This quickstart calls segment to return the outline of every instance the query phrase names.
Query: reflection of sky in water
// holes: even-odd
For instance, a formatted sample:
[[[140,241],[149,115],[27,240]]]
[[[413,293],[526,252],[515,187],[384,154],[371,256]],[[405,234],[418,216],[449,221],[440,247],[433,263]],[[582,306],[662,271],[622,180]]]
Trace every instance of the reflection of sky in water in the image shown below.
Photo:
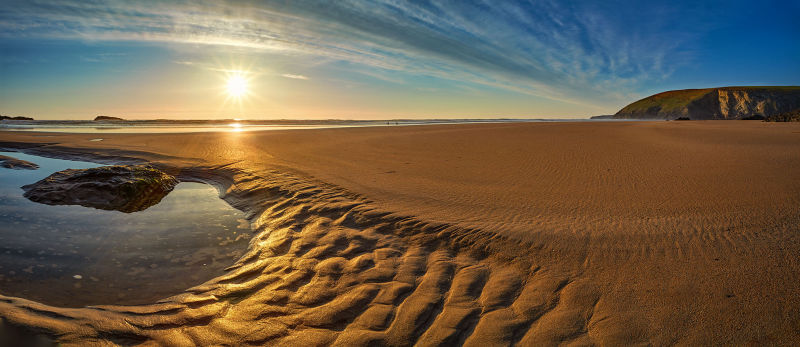
[[[146,210],[129,214],[75,206],[52,206],[31,202],[22,196],[22,185],[33,183],[54,172],[69,168],[85,168],[101,166],[97,164],[44,158],[17,153],[0,153],[39,164],[39,170],[13,170],[0,168],[0,294],[17,296],[62,306],[78,306],[94,304],[132,304],[153,302],[220,275],[245,251],[250,238],[249,227],[242,213],[220,200],[214,187],[198,183],[181,183],[158,204]]]

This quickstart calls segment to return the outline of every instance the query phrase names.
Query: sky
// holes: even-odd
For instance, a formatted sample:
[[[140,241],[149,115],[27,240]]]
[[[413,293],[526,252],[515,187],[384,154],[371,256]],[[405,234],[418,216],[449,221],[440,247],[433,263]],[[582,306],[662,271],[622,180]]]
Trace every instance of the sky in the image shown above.
[[[800,85],[800,1],[500,1],[293,0],[273,1],[157,1],[3,0],[0,4],[0,114],[45,119],[91,119],[100,114],[131,119],[175,118],[180,119],[327,119],[456,118],[578,118],[613,113],[632,101],[666,90],[744,85]],[[231,90],[231,81],[245,81]]]

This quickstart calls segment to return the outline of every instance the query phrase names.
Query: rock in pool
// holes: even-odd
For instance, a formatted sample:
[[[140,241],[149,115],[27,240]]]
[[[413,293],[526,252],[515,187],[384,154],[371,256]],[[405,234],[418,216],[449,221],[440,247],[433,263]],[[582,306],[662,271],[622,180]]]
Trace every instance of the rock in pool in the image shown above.
[[[2,155],[0,155],[0,166],[11,169],[16,169],[35,170],[39,168],[37,164],[30,162],[11,157]]]
[[[57,172],[33,184],[23,186],[24,196],[32,201],[50,205],[78,205],[107,210],[115,210],[129,213],[144,210],[156,204],[173,189],[178,182],[176,178],[148,165],[118,165],[84,169],[70,169]]]

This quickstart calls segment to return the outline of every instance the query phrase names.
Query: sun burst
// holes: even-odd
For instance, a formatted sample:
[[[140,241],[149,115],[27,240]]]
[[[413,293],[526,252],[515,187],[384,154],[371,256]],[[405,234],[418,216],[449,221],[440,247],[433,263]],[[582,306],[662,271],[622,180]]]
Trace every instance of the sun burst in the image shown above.
[[[249,92],[249,79],[246,73],[240,71],[236,71],[228,74],[226,80],[225,90],[228,96],[229,97],[235,99],[241,99],[246,96]]]
[[[220,83],[218,88],[219,94],[224,99],[220,105],[219,112],[229,118],[234,118],[239,117],[250,108],[254,104],[252,103],[262,99],[255,90],[262,87],[258,82],[260,74],[252,65],[239,61],[230,61],[226,63],[215,59],[213,70],[219,73],[218,76]]]
[[[238,74],[233,74],[228,77],[226,85],[226,90],[229,96],[235,98],[241,98],[248,93],[248,81],[246,77],[240,73],[236,73]]]

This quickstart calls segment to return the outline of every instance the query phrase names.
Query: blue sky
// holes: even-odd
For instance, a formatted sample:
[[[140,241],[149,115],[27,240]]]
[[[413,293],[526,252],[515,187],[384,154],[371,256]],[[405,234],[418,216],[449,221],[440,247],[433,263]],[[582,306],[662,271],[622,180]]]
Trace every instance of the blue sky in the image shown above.
[[[42,119],[86,119],[102,114],[133,118],[351,118],[583,117],[611,113],[637,99],[663,90],[738,85],[800,85],[799,1],[668,1],[391,1],[387,0],[222,2],[88,1],[58,1],[3,1],[0,8],[0,114],[27,115]],[[248,94],[235,100],[225,93],[226,79],[233,73],[245,75],[248,82]]]

